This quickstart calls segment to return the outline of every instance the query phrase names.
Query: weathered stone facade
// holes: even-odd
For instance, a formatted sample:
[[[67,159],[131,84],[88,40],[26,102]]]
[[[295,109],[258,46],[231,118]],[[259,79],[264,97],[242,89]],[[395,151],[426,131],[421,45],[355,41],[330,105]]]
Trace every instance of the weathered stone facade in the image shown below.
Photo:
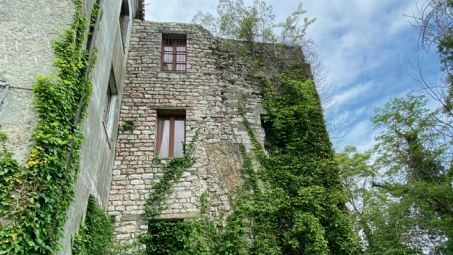
[[[53,60],[54,56],[52,50],[51,41],[59,36],[61,31],[72,21],[72,14],[75,10],[71,0],[46,0],[42,1],[0,1],[0,31],[1,35],[0,42],[0,79],[8,83],[10,87],[2,99],[2,110],[0,110],[0,127],[9,134],[8,147],[14,154],[15,158],[23,164],[29,152],[29,141],[36,119],[32,105],[32,86],[37,76],[54,74]]]
[[[132,29],[132,21],[138,7],[138,0],[116,0],[114,1],[99,1],[101,5],[95,27],[93,42],[97,52],[96,62],[91,75],[92,87],[92,93],[89,101],[88,110],[82,128],[84,139],[81,150],[80,172],[76,184],[76,190],[74,201],[68,211],[68,219],[65,227],[64,248],[60,254],[70,254],[72,236],[78,229],[80,223],[84,217],[89,195],[94,196],[99,204],[106,209],[111,182],[113,162],[120,102],[121,102],[128,50],[128,45]],[[89,17],[94,4],[96,0],[84,0],[86,16]],[[116,95],[109,99],[106,92],[112,84],[112,79],[116,90]],[[108,124],[103,116],[109,107],[109,119],[111,130],[107,128]],[[127,13],[122,24],[120,19],[122,8],[127,8]]]
[[[73,203],[68,212],[60,254],[71,254],[72,237],[84,216],[89,194],[94,196],[105,209],[110,188],[117,123],[130,36],[133,16],[142,12],[139,7],[143,7],[143,1],[135,0],[111,0],[105,1],[83,0],[83,12],[89,19],[95,2],[101,5],[92,33],[92,44],[96,49],[96,63],[90,77],[93,87],[86,118],[82,125],[84,140],[81,152],[80,173],[76,185],[76,191]],[[39,75],[54,76],[58,73],[55,69],[52,42],[60,37],[62,32],[70,26],[75,12],[74,0],[6,1],[0,0],[0,53],[0,123],[0,128],[8,134],[7,147],[22,165],[27,159],[30,152],[30,138],[37,119],[32,104],[32,87]],[[107,91],[112,73],[117,86],[116,102],[112,106],[111,112],[112,128],[110,138],[106,133],[102,115],[106,107]],[[83,39],[88,41],[88,30]]]
[[[184,173],[182,179],[175,184],[167,200],[167,209],[162,212],[160,218],[181,218],[194,217],[199,213],[200,197],[205,191],[208,195],[208,213],[212,218],[227,214],[231,209],[230,200],[234,190],[240,182],[239,174],[241,163],[239,144],[243,144],[250,148],[250,141],[239,113],[240,106],[244,107],[247,117],[261,141],[265,138],[260,121],[260,114],[262,110],[258,88],[246,77],[252,67],[250,61],[244,61],[238,56],[228,54],[221,50],[219,41],[201,28],[194,25],[135,21],[131,40],[119,123],[120,129],[118,136],[108,210],[110,215],[116,218],[116,235],[118,240],[125,242],[132,240],[147,229],[147,224],[143,218],[145,200],[154,185],[163,175],[161,165],[156,162],[157,118],[159,111],[185,110],[186,126],[186,142],[189,144],[198,128],[201,136],[195,143],[195,165]],[[187,67],[185,72],[175,72],[161,71],[162,34],[181,34],[187,36]],[[134,125],[132,129],[120,130],[125,123]]]

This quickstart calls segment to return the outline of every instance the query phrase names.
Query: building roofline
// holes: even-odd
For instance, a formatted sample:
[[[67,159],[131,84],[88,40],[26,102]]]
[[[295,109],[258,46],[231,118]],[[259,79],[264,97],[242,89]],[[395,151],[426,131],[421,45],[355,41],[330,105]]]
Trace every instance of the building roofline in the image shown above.
[[[138,4],[138,6],[135,16],[136,19],[144,20],[145,16],[145,0],[137,0]]]

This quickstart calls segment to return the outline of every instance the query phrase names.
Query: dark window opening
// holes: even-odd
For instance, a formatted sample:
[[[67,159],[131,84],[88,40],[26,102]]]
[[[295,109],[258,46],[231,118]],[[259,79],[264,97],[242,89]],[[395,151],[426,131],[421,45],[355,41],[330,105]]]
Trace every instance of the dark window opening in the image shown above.
[[[2,108],[2,106],[5,100],[9,90],[10,86],[9,82],[2,80],[0,80],[0,112]]]
[[[121,8],[120,17],[119,19],[121,34],[123,46],[123,51],[126,47],[126,42],[128,34],[128,28],[130,20],[130,11],[129,7],[128,0],[123,0]]]
[[[177,112],[169,113],[164,113],[158,112],[157,123],[157,154],[162,158],[167,158],[180,157],[184,155],[185,147],[186,134],[185,130],[185,126],[186,120],[184,111]]]
[[[166,255],[181,254],[186,247],[188,239],[191,233],[190,225],[186,223],[183,219],[167,219],[163,220],[151,220],[148,224],[148,233],[147,237],[145,241],[146,245],[146,253],[149,254],[162,255]]]
[[[107,134],[109,138],[111,138],[113,130],[113,120],[115,116],[115,110],[117,102],[117,95],[118,97],[116,83],[113,71],[113,68],[111,71],[108,86],[107,85],[105,104],[103,115],[103,123]]]
[[[94,43],[96,39],[97,29],[97,28],[101,14],[100,15],[101,9],[100,0],[96,0],[96,2],[93,6],[91,11],[89,28],[87,42],[86,48],[90,53],[93,51],[94,47]]]
[[[182,72],[186,71],[187,47],[187,39],[186,35],[176,35],[162,34],[162,60],[161,69],[164,71],[171,71]]]
[[[111,86],[109,85],[107,89],[106,101],[106,105],[105,107],[103,121],[106,123],[110,122],[109,121],[109,117],[113,102],[113,95]]]

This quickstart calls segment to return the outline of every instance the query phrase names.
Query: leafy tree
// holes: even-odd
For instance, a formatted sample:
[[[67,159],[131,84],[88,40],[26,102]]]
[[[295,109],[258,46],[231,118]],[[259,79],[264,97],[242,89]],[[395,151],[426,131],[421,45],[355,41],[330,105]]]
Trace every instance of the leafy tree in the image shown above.
[[[386,180],[376,185],[392,195],[397,200],[400,211],[404,213],[405,220],[411,225],[410,232],[410,239],[405,241],[415,246],[418,242],[420,248],[430,248],[443,249],[446,255],[453,253],[453,197],[451,167],[451,156],[448,152],[449,141],[445,142],[443,133],[436,132],[436,113],[426,108],[426,102],[422,96],[409,95],[404,99],[394,99],[383,107],[377,109],[373,121],[376,126],[382,128],[382,132],[376,137],[377,164],[381,169],[385,170]],[[426,247],[421,241],[426,241],[430,244]]]
[[[435,130],[436,118],[436,113],[426,108],[426,101],[423,96],[415,96],[410,94],[404,99],[397,98],[388,103],[383,107],[377,108],[373,118],[373,122],[376,127],[385,129],[376,137],[377,143],[377,150],[380,155],[379,162],[390,168],[389,173],[401,173],[396,177],[410,181],[430,181],[437,182],[445,172],[444,166],[441,163],[441,156],[446,149],[445,144],[441,144],[442,140],[441,134]]]
[[[335,159],[339,167],[341,180],[347,191],[348,195],[348,205],[354,220],[357,232],[361,233],[362,245],[364,254],[371,255],[390,254],[394,255],[415,254],[421,254],[421,251],[415,247],[411,247],[406,240],[410,240],[410,225],[402,207],[398,200],[394,200],[388,192],[373,185],[380,177],[378,170],[374,165],[371,159],[371,152],[359,153],[355,147],[347,146],[343,151],[336,154]]]
[[[346,197],[338,175],[338,170],[333,161],[333,153],[327,132],[324,125],[322,109],[313,83],[304,79],[295,71],[280,74],[278,86],[265,87],[263,95],[264,104],[267,114],[263,119],[263,126],[266,133],[267,141],[266,147],[268,155],[260,157],[262,168],[258,173],[265,186],[261,196],[257,196],[256,203],[257,216],[253,221],[259,226],[253,230],[258,235],[254,242],[256,248],[263,247],[263,243],[273,247],[278,247],[281,254],[358,254],[358,247],[357,236],[354,232],[349,221],[349,216],[345,207]],[[270,254],[263,250],[255,254]]]
[[[339,168],[339,172],[342,184],[346,188],[348,199],[348,205],[355,220],[355,224],[358,232],[363,232],[362,246],[372,246],[372,232],[369,219],[367,219],[366,212],[369,208],[370,200],[372,197],[371,184],[374,178],[375,174],[369,162],[371,154],[369,152],[363,153],[359,153],[355,147],[351,146],[346,146],[343,151],[335,154],[335,160]]]
[[[275,20],[275,16],[272,11],[272,6],[267,5],[265,1],[255,0],[251,6],[245,5],[243,0],[219,0],[217,11],[217,18],[212,14],[199,11],[193,19],[193,23],[201,25],[211,31],[214,35],[229,39],[241,41],[247,43],[247,49],[250,53],[255,54],[255,48],[257,43],[276,44],[281,44],[295,46],[302,46],[307,44],[305,37],[306,31],[310,24],[312,24],[315,20],[306,17],[302,18],[306,13],[301,4],[299,4],[296,10],[283,22],[277,23]],[[279,35],[274,31],[280,31]]]
[[[362,244],[365,254],[421,254],[429,250],[433,254],[452,254],[453,212],[452,169],[450,149],[450,143],[444,132],[438,132],[438,112],[427,108],[427,102],[423,96],[409,95],[405,98],[398,98],[394,99],[382,107],[377,108],[373,120],[375,126],[381,129],[381,133],[376,137],[375,156],[369,152],[360,153],[353,147],[347,147],[341,152],[336,154],[336,161],[339,166],[341,179],[348,192],[348,203],[354,217],[357,231],[362,234]]]
[[[452,186],[453,166],[452,156],[453,138],[453,0],[426,0],[420,9],[420,17],[414,17],[421,31],[420,36],[422,45],[426,48],[436,45],[444,74],[441,84],[432,85],[422,79],[426,94],[439,102],[441,106],[435,110],[428,108],[426,99],[422,96],[407,95],[407,97],[394,99],[382,107],[377,108],[373,121],[374,125],[382,131],[376,138],[375,155],[368,153],[359,153],[354,147],[348,147],[342,152],[336,154],[336,160],[340,168],[341,179],[348,191],[349,206],[353,213],[357,229],[361,234],[365,254],[425,254],[428,250],[430,254],[453,254],[453,190]]]
[[[431,45],[435,45],[439,54],[444,75],[441,83],[435,85],[429,84],[423,80],[422,81],[427,93],[442,104],[442,111],[445,115],[440,119],[438,124],[447,128],[447,133],[451,139],[453,136],[453,65],[453,1],[449,0],[427,0],[420,8],[420,16],[414,18],[420,30],[420,37],[422,46],[428,49]]]

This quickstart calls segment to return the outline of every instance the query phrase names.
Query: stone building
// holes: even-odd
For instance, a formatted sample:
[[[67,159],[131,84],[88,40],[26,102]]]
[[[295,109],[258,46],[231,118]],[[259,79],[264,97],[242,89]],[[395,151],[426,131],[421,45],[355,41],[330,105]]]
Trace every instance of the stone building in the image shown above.
[[[111,171],[116,138],[118,115],[123,89],[123,83],[131,33],[132,21],[136,15],[142,13],[140,0],[84,0],[83,4],[85,15],[90,18],[94,4],[100,4],[100,9],[89,35],[85,35],[87,49],[91,52],[97,48],[97,60],[91,76],[93,87],[86,118],[82,125],[84,140],[81,156],[81,165],[80,174],[76,184],[76,191],[73,203],[68,212],[61,254],[71,254],[71,236],[77,229],[85,210],[89,194],[93,195],[102,206],[106,207],[111,181]],[[32,87],[38,75],[54,75],[56,71],[53,62],[54,57],[52,41],[59,37],[72,21],[75,10],[74,0],[13,1],[0,1],[0,66],[0,126],[8,135],[8,147],[20,164],[24,164],[30,152],[30,138],[37,119],[32,106]]]
[[[251,142],[243,122],[242,110],[260,142],[265,141],[260,118],[263,112],[259,89],[250,77],[253,62],[223,49],[221,41],[199,26],[186,24],[146,22],[135,18],[142,14],[143,2],[136,0],[84,0],[84,14],[90,18],[94,5],[99,4],[100,10],[90,31],[85,37],[87,48],[91,53],[97,51],[96,62],[91,77],[93,88],[86,117],[82,124],[84,139],[81,150],[80,173],[75,184],[76,190],[73,202],[67,213],[61,254],[71,254],[71,239],[84,216],[89,194],[116,219],[115,235],[120,242],[128,242],[147,230],[147,223],[143,216],[145,209],[145,201],[155,184],[164,175],[162,167],[171,159],[183,155],[186,146],[194,142],[196,163],[184,172],[182,178],[176,182],[166,201],[166,209],[157,217],[164,220],[190,218],[199,216],[202,195],[207,196],[207,210],[210,217],[217,218],[227,215],[231,210],[231,196],[241,182],[240,172],[241,164],[240,145],[251,148]],[[38,75],[51,75],[57,73],[53,64],[54,55],[51,42],[71,23],[74,11],[73,0],[47,0],[43,1],[0,1],[0,32],[4,35],[0,40],[0,48],[3,54],[0,58],[0,127],[9,134],[8,147],[20,163],[25,163],[31,150],[29,142],[36,119],[32,105],[32,86]]]
[[[192,142],[197,129],[200,137],[195,141],[195,153],[196,163],[184,173],[182,179],[175,184],[166,202],[167,207],[158,218],[165,219],[178,219],[196,217],[200,209],[200,198],[203,193],[208,197],[208,212],[211,217],[218,217],[229,213],[232,192],[240,182],[239,172],[241,165],[239,143],[250,148],[250,141],[239,113],[240,107],[244,108],[247,118],[262,142],[264,136],[260,121],[261,108],[259,90],[248,78],[248,71],[252,68],[251,63],[221,50],[220,41],[205,30],[195,25],[168,23],[157,23],[135,20],[130,46],[123,98],[120,113],[119,130],[114,163],[112,185],[110,192],[108,211],[116,220],[117,225],[115,233],[119,241],[126,242],[134,239],[137,235],[147,230],[147,224],[143,217],[145,201],[153,186],[163,176],[162,167],[170,158],[181,156],[185,144]]]

